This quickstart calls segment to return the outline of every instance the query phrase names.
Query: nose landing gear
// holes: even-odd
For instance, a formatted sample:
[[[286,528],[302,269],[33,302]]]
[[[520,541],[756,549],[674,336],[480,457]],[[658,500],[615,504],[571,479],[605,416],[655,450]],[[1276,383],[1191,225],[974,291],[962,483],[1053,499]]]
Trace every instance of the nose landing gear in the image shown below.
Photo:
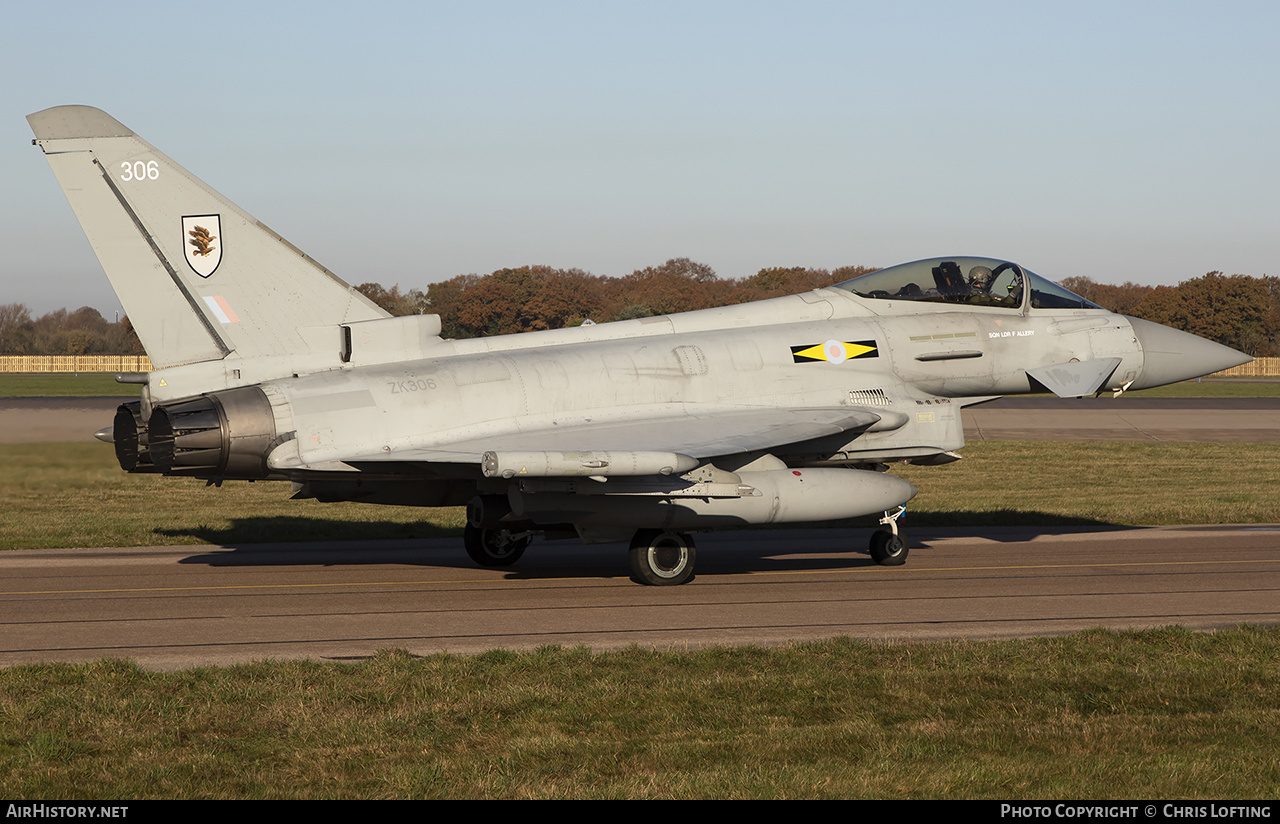
[[[885,527],[873,533],[869,548],[872,559],[879,565],[892,566],[903,565],[907,559],[909,548],[905,540],[899,531],[897,522],[905,514],[906,506],[900,506],[897,512],[891,514],[886,512],[880,523]]]

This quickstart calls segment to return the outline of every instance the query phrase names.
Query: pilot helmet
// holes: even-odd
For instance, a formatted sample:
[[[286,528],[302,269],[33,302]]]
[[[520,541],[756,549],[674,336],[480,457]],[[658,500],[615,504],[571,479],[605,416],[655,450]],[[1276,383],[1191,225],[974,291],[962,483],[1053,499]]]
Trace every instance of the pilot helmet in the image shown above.
[[[994,280],[994,274],[990,268],[983,266],[975,266],[969,271],[968,280],[971,287],[985,291],[989,290]]]

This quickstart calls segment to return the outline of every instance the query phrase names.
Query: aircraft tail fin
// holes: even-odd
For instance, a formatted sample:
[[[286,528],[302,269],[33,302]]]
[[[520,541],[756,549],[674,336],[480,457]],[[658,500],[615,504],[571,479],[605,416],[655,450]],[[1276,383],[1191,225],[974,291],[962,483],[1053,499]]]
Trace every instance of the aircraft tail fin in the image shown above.
[[[35,113],[26,118],[150,358],[157,368],[221,359],[292,356],[340,346],[340,325],[389,317],[386,312],[101,110],[84,106],[61,106]]]

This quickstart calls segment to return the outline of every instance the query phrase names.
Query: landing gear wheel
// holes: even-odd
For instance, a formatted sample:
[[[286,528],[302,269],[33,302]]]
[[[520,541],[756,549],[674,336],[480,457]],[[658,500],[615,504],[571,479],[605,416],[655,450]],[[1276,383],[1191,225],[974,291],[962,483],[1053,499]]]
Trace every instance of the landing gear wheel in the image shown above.
[[[879,530],[872,534],[869,550],[872,558],[877,564],[889,566],[903,565],[907,558],[909,549],[907,544],[900,534],[896,534],[887,530]]]
[[[484,529],[467,524],[464,531],[464,546],[471,559],[481,566],[505,566],[513,564],[521,557],[531,540],[530,534],[526,532],[514,532],[504,529]]]
[[[637,531],[630,545],[630,562],[633,580],[646,585],[680,585],[692,579],[696,557],[694,540],[687,534],[652,529]]]

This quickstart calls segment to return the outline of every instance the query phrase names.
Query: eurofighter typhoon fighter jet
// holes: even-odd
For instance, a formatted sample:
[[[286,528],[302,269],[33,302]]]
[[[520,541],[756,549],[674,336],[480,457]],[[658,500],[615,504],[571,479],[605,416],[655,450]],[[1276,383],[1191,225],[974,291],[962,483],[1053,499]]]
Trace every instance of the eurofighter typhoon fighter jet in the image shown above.
[[[896,520],[917,489],[885,471],[888,463],[945,464],[964,443],[960,409],[1001,395],[1047,391],[1065,397],[1139,389],[1190,379],[1251,360],[1230,348],[1160,325],[1111,313],[1010,261],[956,256],[907,263],[800,295],[681,314],[470,340],[442,340],[439,315],[393,317],[98,108],[65,105],[28,116],[37,140],[153,363],[137,401],[120,406],[110,433],[121,468],[208,480],[291,480],[297,498],[437,507],[467,505],[465,548],[477,564],[499,566],[516,563],[536,533],[593,542],[629,540],[632,577],[645,584],[681,584],[693,577],[696,531],[753,524],[825,521],[881,514],[869,551],[880,565],[902,565],[909,550]]]

